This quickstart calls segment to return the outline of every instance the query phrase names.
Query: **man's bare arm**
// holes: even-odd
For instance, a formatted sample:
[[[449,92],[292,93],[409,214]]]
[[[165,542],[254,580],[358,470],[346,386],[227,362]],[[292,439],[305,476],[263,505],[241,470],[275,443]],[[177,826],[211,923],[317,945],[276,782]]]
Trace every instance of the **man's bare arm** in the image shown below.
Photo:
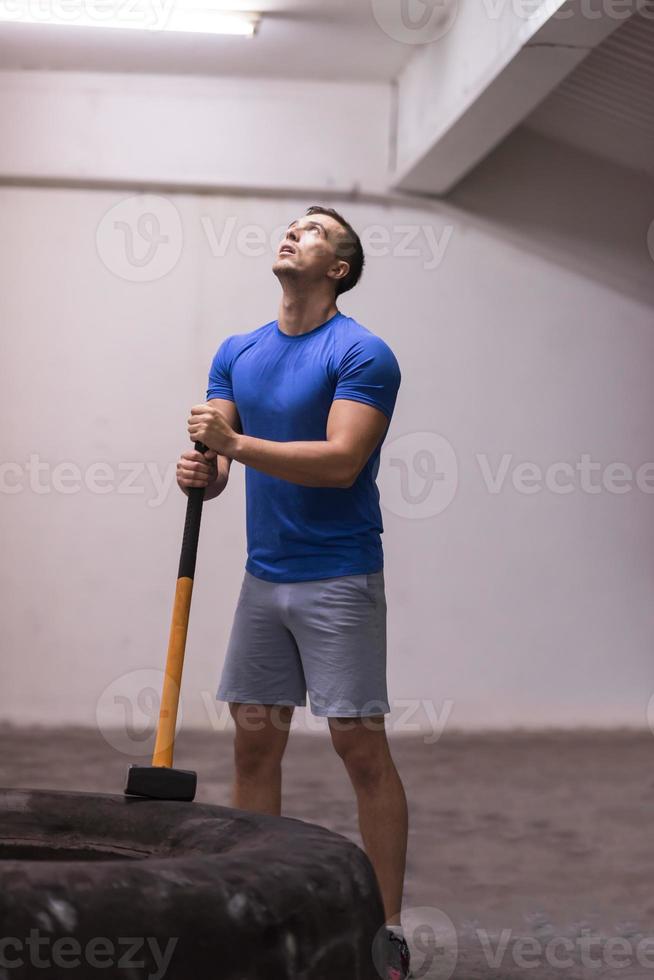
[[[192,439],[199,439],[216,451],[267,474],[305,486],[347,488],[353,484],[386,431],[388,420],[384,413],[371,405],[339,398],[332,403],[327,423],[325,440],[282,442],[260,439],[235,432],[220,407],[194,406],[189,421],[189,433]]]

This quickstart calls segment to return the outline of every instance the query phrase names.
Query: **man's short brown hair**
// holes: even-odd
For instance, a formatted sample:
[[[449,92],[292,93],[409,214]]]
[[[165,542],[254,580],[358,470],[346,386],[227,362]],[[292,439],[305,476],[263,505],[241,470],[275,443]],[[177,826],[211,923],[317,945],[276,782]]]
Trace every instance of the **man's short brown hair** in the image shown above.
[[[332,208],[325,207],[320,205],[313,205],[307,209],[306,214],[324,214],[334,219],[342,227],[343,232],[339,237],[339,242],[336,248],[337,257],[349,263],[349,270],[345,277],[336,282],[336,297],[354,287],[360,279],[363,269],[365,258],[361,242],[358,235],[342,215]]]

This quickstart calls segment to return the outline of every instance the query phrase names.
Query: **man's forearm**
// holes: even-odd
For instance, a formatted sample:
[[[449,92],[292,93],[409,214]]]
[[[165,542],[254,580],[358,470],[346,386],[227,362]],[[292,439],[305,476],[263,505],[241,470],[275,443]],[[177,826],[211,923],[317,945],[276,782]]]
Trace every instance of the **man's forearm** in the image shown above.
[[[220,494],[225,487],[228,481],[231,462],[231,458],[219,454],[216,459],[217,473],[216,479],[206,488],[205,495],[205,500],[209,500],[213,499]]]
[[[301,485],[315,487],[350,487],[356,477],[352,456],[334,441],[310,441],[278,442],[237,434],[229,454],[233,459],[269,475]]]
[[[204,499],[206,501],[211,500],[218,496],[224,489],[228,481],[230,467],[232,461],[230,457],[218,455],[216,459],[216,467],[217,471],[216,476],[205,488]],[[188,497],[189,488],[185,487],[180,487]]]

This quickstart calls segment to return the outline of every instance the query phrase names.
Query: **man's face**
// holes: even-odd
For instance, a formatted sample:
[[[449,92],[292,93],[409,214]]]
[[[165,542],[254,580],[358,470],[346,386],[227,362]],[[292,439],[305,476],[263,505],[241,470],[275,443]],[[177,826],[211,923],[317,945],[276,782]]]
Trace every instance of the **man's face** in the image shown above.
[[[337,257],[336,249],[343,230],[338,222],[328,215],[320,214],[313,214],[304,216],[291,222],[277,250],[272,269],[276,275],[288,276],[305,279],[311,281],[320,280],[328,276],[336,283],[339,273],[346,274],[349,267],[346,261]]]

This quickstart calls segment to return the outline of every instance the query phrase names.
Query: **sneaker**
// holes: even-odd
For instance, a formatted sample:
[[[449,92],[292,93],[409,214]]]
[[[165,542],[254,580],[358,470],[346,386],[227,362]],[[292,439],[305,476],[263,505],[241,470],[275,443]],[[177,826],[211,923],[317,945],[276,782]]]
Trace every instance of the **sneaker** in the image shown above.
[[[386,976],[387,980],[406,980],[411,977],[410,968],[410,953],[408,945],[404,938],[390,931],[388,931],[388,940],[387,971]]]

